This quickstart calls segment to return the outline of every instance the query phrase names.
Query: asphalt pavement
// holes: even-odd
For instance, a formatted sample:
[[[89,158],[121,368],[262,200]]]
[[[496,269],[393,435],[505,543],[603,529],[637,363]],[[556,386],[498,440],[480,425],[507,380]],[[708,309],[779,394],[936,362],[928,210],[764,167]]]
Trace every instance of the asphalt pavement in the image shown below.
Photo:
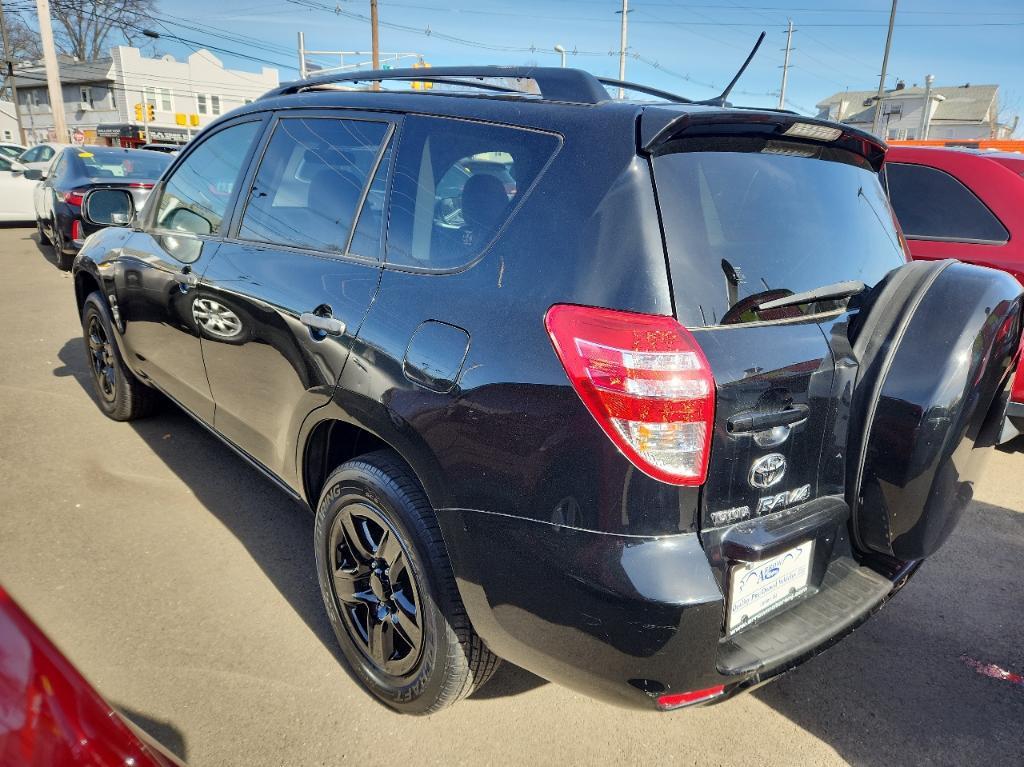
[[[317,587],[312,550],[313,518],[173,406],[132,425],[106,420],[92,399],[70,276],[56,268],[51,249],[38,246],[33,229],[0,228],[0,581],[110,701],[191,765],[498,764],[712,764],[1019,765],[1024,763],[1024,689],[987,666],[1024,674],[1022,567],[1024,560],[1024,444],[1017,453],[994,452],[970,510],[951,540],[883,611],[839,645],[773,684],[718,706],[667,715],[623,710],[575,694],[506,663],[480,693],[447,711],[427,718],[398,717],[365,694],[342,667]]]

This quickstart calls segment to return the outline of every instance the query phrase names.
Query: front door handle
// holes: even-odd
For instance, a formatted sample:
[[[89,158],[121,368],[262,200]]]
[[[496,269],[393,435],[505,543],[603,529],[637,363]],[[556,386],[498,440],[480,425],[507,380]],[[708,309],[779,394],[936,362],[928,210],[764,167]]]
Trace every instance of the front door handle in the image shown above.
[[[346,326],[344,322],[331,316],[324,316],[310,312],[300,314],[300,321],[306,326],[310,328],[330,335],[339,336],[345,332]]]

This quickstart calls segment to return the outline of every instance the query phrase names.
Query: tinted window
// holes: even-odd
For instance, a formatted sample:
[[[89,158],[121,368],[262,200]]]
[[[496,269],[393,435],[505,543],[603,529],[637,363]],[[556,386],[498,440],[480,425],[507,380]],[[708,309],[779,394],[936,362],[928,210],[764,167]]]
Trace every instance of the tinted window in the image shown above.
[[[24,152],[21,157],[21,162],[25,163],[42,161],[40,155],[43,147],[38,146],[29,149]]]
[[[5,171],[11,171],[11,164],[10,160],[5,157],[0,157],[0,170]]]
[[[375,166],[389,124],[380,122],[318,118],[285,118],[278,123],[254,181],[239,233],[241,238],[291,246],[344,253],[364,189]]]
[[[42,146],[38,148],[38,154],[35,161],[46,161],[51,159],[56,151],[52,147],[46,146]]]
[[[105,149],[89,147],[76,152],[82,174],[93,180],[122,179],[131,180],[156,180],[170,164],[172,158],[154,153],[120,149]]]
[[[391,196],[387,243],[387,261],[391,264],[441,269],[464,265],[480,254],[511,215],[519,199],[536,179],[557,148],[559,140],[551,135],[518,129],[446,119],[410,116],[406,120],[397,157]]]
[[[948,173],[931,167],[893,163],[885,165],[890,197],[902,229],[907,236],[933,239],[978,240],[989,242],[1005,242],[1009,239],[1007,230],[989,209],[962,183]]]
[[[877,176],[860,156],[830,148],[755,139],[679,140],[671,152],[654,158],[654,170],[667,241],[678,318],[686,325],[697,326],[780,319],[840,308],[832,302],[758,312],[758,303],[842,281],[859,280],[871,285],[905,261],[889,205]]]
[[[214,134],[200,143],[173,172],[164,187],[156,213],[156,228],[200,234],[211,234],[219,231],[241,169],[248,156],[250,148],[262,125],[258,122],[248,122],[229,127]]]

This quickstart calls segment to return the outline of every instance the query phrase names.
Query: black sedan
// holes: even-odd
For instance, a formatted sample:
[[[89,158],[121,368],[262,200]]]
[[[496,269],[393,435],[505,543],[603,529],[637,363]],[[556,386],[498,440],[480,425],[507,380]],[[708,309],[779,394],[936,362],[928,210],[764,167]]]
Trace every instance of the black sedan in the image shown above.
[[[135,201],[135,208],[140,209],[157,179],[173,160],[172,156],[163,153],[99,146],[69,146],[58,152],[45,170],[25,172],[27,177],[37,174],[41,182],[35,190],[34,204],[37,226],[41,243],[53,245],[61,269],[69,269],[75,255],[87,236],[96,228],[82,220],[81,209],[83,196],[94,188],[123,188],[129,190]]]

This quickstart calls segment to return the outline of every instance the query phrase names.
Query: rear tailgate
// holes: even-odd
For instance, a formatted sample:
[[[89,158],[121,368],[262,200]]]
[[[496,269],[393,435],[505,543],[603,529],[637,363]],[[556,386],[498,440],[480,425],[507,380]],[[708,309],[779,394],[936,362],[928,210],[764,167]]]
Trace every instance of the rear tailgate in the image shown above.
[[[740,561],[763,560],[779,553],[778,542],[815,541],[808,592],[820,583],[844,526],[843,486],[846,403],[835,365],[845,350],[825,333],[846,313],[847,299],[828,300],[762,311],[758,304],[834,283],[859,280],[871,286],[907,260],[886,198],[877,178],[877,145],[844,139],[838,142],[783,136],[794,116],[756,113],[741,115],[738,123],[692,125],[650,147],[678,321],[692,330],[708,360],[717,385],[715,427],[707,480],[702,493],[701,524],[706,551],[728,596],[730,568]],[[813,529],[801,524],[800,517],[817,520]],[[785,536],[776,539],[765,530],[783,531]]]

